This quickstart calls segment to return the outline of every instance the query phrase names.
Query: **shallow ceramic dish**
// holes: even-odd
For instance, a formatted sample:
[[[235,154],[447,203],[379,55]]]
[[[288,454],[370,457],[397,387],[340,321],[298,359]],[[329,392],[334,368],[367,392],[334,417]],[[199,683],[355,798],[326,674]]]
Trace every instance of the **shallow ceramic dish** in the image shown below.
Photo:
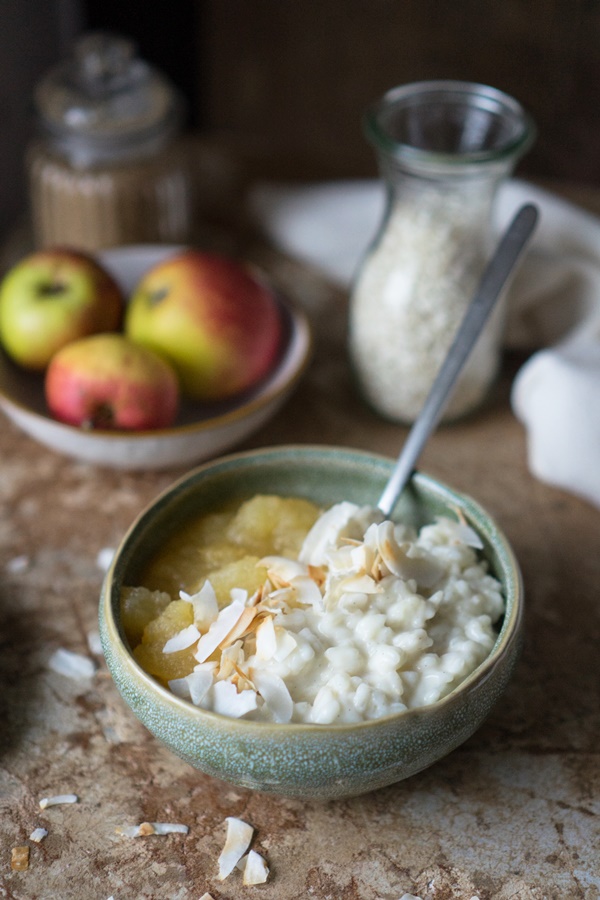
[[[86,431],[57,421],[48,414],[44,398],[43,375],[21,371],[0,349],[0,407],[8,417],[24,431],[44,445],[69,456],[93,463],[120,469],[160,469],[198,463],[232,447],[256,430],[278,410],[298,382],[310,359],[311,337],[307,319],[302,311],[280,299],[286,332],[286,339],[278,364],[272,373],[253,390],[228,402],[206,406],[185,401],[173,427],[136,433],[102,430]],[[128,297],[143,273],[153,265],[175,252],[175,247],[145,246],[115,249],[98,255],[100,259],[116,278]]]
[[[375,506],[393,465],[392,460],[342,448],[304,446],[275,448],[229,456],[196,469],[161,495],[134,523],[119,548],[107,574],[100,603],[100,632],[107,664],[122,697],[146,727],[180,757],[206,773],[238,785],[289,796],[324,799],[352,796],[397,782],[430,765],[463,743],[481,724],[505,688],[513,670],[520,643],[523,597],[519,568],[506,538],[479,504],[423,474],[416,475],[398,503],[393,518],[408,520],[418,527],[444,512],[454,517],[458,509],[481,536],[491,568],[504,587],[507,608],[494,649],[486,661],[450,695],[431,706],[359,724],[343,725],[268,724],[227,718],[199,708],[169,692],[137,665],[130,651],[120,623],[120,587],[139,583],[144,566],[168,536],[189,519],[233,499],[266,492],[287,496],[303,496],[326,507],[342,499]]]

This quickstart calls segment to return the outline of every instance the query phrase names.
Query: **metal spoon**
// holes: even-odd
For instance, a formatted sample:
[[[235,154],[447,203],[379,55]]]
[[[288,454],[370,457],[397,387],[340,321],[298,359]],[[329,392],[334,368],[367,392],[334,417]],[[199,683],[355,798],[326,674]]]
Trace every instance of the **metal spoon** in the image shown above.
[[[532,204],[525,204],[519,210],[506,230],[486,268],[443,364],[440,369],[424,404],[407,437],[392,473],[377,505],[385,516],[389,517],[400,495],[413,473],[416,462],[427,440],[436,427],[448,400],[452,389],[468,357],[471,350],[512,271],[519,259],[535,227],[538,217],[538,208]]]

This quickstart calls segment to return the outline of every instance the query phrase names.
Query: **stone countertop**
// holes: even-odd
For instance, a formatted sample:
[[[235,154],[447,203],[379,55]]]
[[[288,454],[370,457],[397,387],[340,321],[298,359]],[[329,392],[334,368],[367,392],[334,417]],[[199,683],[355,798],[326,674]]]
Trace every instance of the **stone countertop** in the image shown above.
[[[466,422],[438,429],[421,457],[420,468],[475,496],[494,515],[511,540],[522,567],[528,597],[524,651],[510,687],[484,726],[453,754],[405,782],[356,799],[323,804],[278,798],[228,786],[190,768],[157,743],[126,708],[93,645],[102,572],[97,556],[105,548],[114,548],[137,513],[183,472],[118,472],[74,461],[41,447],[3,418],[0,434],[0,898],[45,900],[199,900],[206,891],[214,898],[397,900],[407,893],[424,900],[597,900],[600,895],[598,609],[600,513],[585,502],[535,481],[527,470],[524,432],[508,407],[510,383],[519,360],[507,358],[503,376],[487,408]],[[255,254],[310,313],[315,335],[315,356],[298,390],[276,417],[237,449],[288,443],[342,444],[396,456],[407,431],[379,419],[360,402],[350,380],[345,350],[345,298],[304,268],[262,249]],[[217,879],[217,859],[224,842],[227,816],[239,816],[255,828],[253,847],[267,858],[271,873],[267,885],[244,889],[238,872],[222,883]],[[49,656],[61,646],[96,659],[97,673],[88,680],[73,681],[48,669]],[[117,836],[115,828],[147,821],[182,822],[190,833],[133,839]],[[78,804],[39,810],[40,798],[61,793],[77,793]],[[30,846],[28,870],[11,871],[11,848]],[[38,825],[47,829],[48,836],[39,845],[28,838]]]

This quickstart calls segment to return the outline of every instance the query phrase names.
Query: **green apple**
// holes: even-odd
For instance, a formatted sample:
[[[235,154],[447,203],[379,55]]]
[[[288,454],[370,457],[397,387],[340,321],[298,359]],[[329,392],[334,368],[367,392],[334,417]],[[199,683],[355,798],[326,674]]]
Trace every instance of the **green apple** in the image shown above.
[[[179,403],[179,386],[177,376],[168,363],[152,351],[134,343],[118,332],[88,336],[73,342],[60,349],[53,357],[45,373],[44,386],[47,405],[52,415],[62,422],[86,428],[95,428],[129,430],[147,430],[171,426],[176,417]]]
[[[258,383],[274,366],[281,348],[283,327],[278,301],[273,291],[243,263],[215,254],[190,249],[175,255],[153,267],[141,280],[134,291],[125,315],[125,332],[131,339],[160,353],[172,364],[178,374],[183,392],[189,397],[204,401],[223,400],[246,390]]]
[[[117,330],[121,326],[124,303],[120,288],[108,272],[88,254],[71,249],[58,247],[35,252],[25,257],[8,271],[0,285],[0,341],[9,356],[22,367],[33,370],[44,370],[52,357],[60,348],[74,340],[93,333]]]

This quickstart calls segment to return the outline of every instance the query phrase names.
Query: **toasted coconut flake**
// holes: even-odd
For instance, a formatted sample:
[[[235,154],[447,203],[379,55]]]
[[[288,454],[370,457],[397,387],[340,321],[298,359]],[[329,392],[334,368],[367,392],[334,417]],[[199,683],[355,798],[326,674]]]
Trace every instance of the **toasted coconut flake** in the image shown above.
[[[76,794],[61,794],[44,798],[38,802],[40,809],[45,809],[53,806],[65,804],[77,804],[79,799]]]
[[[168,640],[163,647],[163,654],[169,654],[186,649],[197,643],[201,635],[197,627],[193,623],[177,633]]]
[[[48,830],[42,827],[38,827],[32,832],[29,839],[35,843],[39,843],[44,840],[45,836],[46,838],[48,834]]]
[[[277,614],[278,610],[261,606],[256,609],[256,614],[249,627],[245,636],[255,634],[258,628],[265,619],[272,618]]]
[[[231,678],[232,683],[236,685],[238,692],[241,692],[247,690],[253,690],[256,694],[256,688],[249,675],[237,665],[234,665],[234,673]]]
[[[394,524],[390,521],[385,521],[377,528],[377,549],[382,561],[391,573],[399,577],[405,577],[403,567],[406,557],[406,553],[401,551],[397,543],[394,539]]]
[[[138,825],[117,827],[115,833],[123,836],[132,838],[150,836],[154,835],[163,836],[173,833],[187,834],[189,831],[189,827],[183,824],[154,822],[156,823],[144,822]]]
[[[174,694],[182,699],[188,700],[191,699],[190,691],[187,679],[187,675],[186,676],[168,681],[168,687]]]
[[[213,703],[212,708],[216,713],[235,718],[239,718],[252,710],[257,708],[257,697],[254,690],[243,690],[238,693],[236,686],[232,683],[228,681],[217,681],[213,687]]]
[[[174,833],[188,834],[189,828],[187,825],[179,823],[165,823],[155,822],[157,823],[152,823],[154,828],[154,833],[157,835],[166,835]]]
[[[62,648],[58,648],[51,656],[48,663],[49,668],[57,673],[69,678],[76,680],[92,678],[95,673],[97,668],[94,661],[80,654]]]
[[[287,605],[296,605],[297,598],[296,593],[291,587],[286,586],[279,588],[272,588],[270,592],[263,597],[260,607],[261,614],[275,614],[281,611]]]
[[[154,833],[152,829],[150,832],[142,831],[142,826],[148,825],[148,823],[142,823],[142,825],[122,826],[116,828],[115,833],[121,836],[132,838],[139,837],[150,833],[150,834]]]
[[[328,554],[344,537],[354,537],[346,531],[352,518],[358,510],[357,505],[344,501],[333,506],[319,517],[309,532],[305,539],[299,555],[301,561],[315,565],[323,565],[327,563]]]
[[[212,672],[205,670],[195,670],[187,676],[187,678],[190,694],[190,698],[195,705],[199,706],[212,686],[213,680]]]
[[[482,539],[467,522],[461,510],[457,510],[457,514],[460,514],[458,523],[449,519],[445,519],[446,526],[455,534],[455,542],[465,544],[473,549],[482,550],[484,546]],[[437,521],[441,521],[440,516]]]
[[[319,566],[309,565],[307,567],[309,576],[320,588],[325,582],[326,578],[326,574],[323,568]]]
[[[246,608],[242,602],[238,600],[234,600],[231,604],[221,610],[217,618],[211,625],[207,633],[202,635],[199,641],[195,657],[200,663],[205,662],[219,646],[224,639],[234,627]]]
[[[265,660],[273,659],[277,649],[277,640],[273,620],[271,616],[262,620],[256,631],[256,651],[258,658]]]
[[[243,885],[248,886],[265,883],[269,875],[269,869],[264,858],[254,850],[250,850],[248,854],[240,861],[244,863],[243,868]]]
[[[370,575],[364,573],[350,576],[341,580],[339,586],[344,592],[371,594],[381,593],[381,588]]]
[[[239,861],[245,854],[250,844],[254,829],[250,825],[235,817],[226,817],[227,831],[226,841],[218,860],[219,866],[219,880],[224,880],[234,869]]]
[[[291,721],[294,706],[292,698],[286,685],[282,678],[268,671],[252,670],[251,676],[258,692],[262,697],[266,705],[272,714],[275,722],[280,723],[287,723]]]
[[[29,866],[29,862],[30,848],[27,846],[18,846],[11,849],[11,869],[15,871],[25,871]]]
[[[211,582],[207,579],[197,593],[190,595],[182,590],[179,594],[180,599],[188,601],[192,604],[194,612],[194,623],[201,633],[207,632],[211,624],[217,619],[219,611],[217,597]]]
[[[262,600],[266,590],[265,584],[260,586],[248,600],[246,604],[248,607],[258,606]]]
[[[377,555],[377,550],[374,548],[363,544],[358,547],[351,549],[351,555],[352,565],[356,571],[368,571],[373,568]]]
[[[175,695],[187,700],[189,699],[195,706],[200,706],[204,698],[213,684],[213,676],[214,666],[210,669],[200,670],[196,669],[191,673],[184,677],[172,680],[168,682],[169,687]]]
[[[312,606],[318,609],[323,608],[323,599],[320,587],[309,575],[293,577],[291,584],[296,593],[297,601],[305,606]]]
[[[279,556],[267,556],[260,560],[257,565],[266,568],[269,578],[283,585],[291,584],[292,580],[298,577],[307,577],[309,573],[308,566],[302,563],[288,558]]]
[[[421,587],[430,588],[437,582],[443,573],[443,569],[439,562],[424,551],[407,542],[397,543],[394,538],[394,527],[392,522],[386,521],[379,525],[377,529],[377,546],[383,562],[387,569],[393,574],[407,581],[414,580]]]
[[[214,900],[213,896],[207,892],[205,892],[200,899],[201,900]]]
[[[281,626],[275,626],[276,648],[274,655],[275,660],[279,662],[283,661],[297,646],[297,641],[291,633]]]
[[[223,649],[232,645],[241,637],[245,635],[250,629],[253,621],[257,615],[257,611],[256,607],[244,607],[242,613],[234,626],[224,639],[220,642],[219,647]]]

